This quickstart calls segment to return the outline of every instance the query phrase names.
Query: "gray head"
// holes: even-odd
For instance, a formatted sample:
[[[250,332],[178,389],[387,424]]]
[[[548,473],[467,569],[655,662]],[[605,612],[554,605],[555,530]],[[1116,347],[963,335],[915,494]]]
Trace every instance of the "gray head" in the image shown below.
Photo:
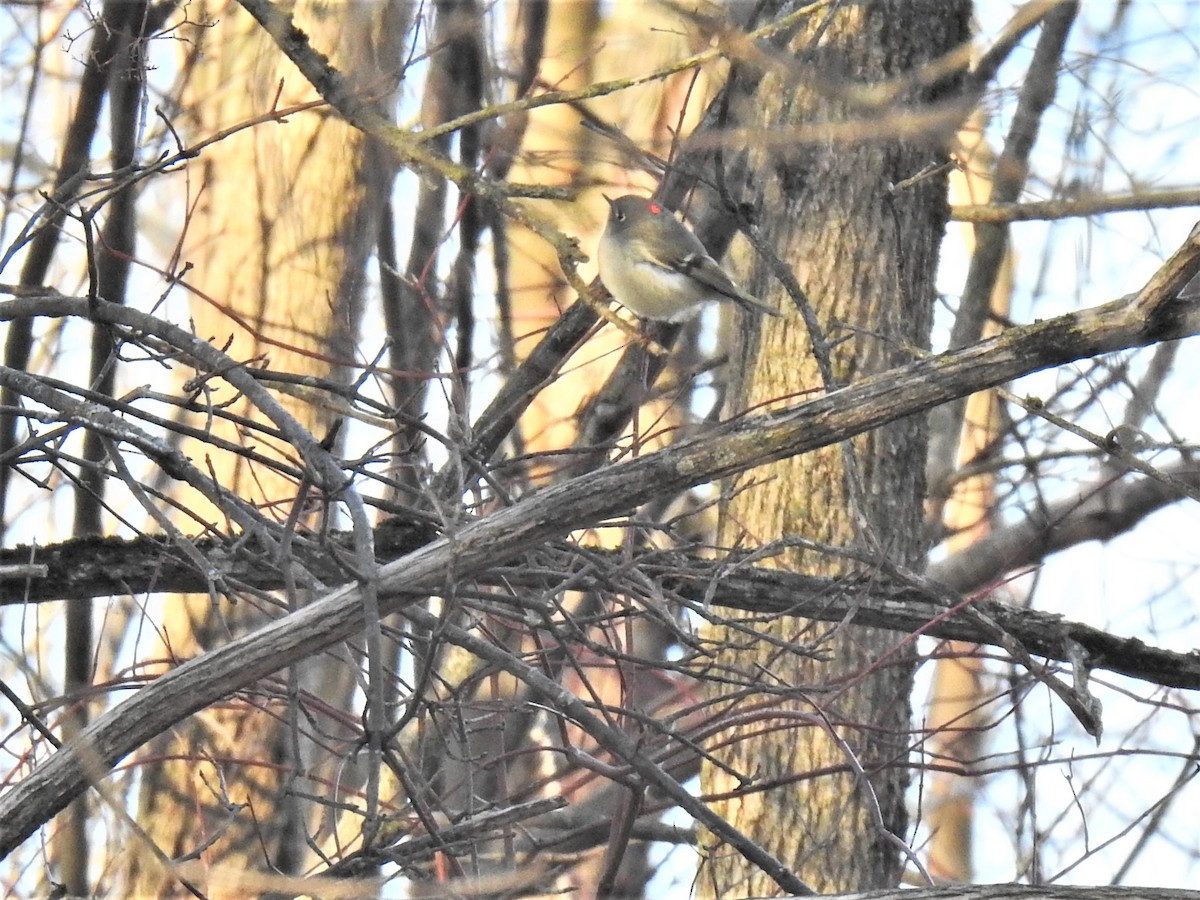
[[[604,196],[610,207],[607,229],[611,234],[620,234],[640,224],[653,219],[673,218],[670,212],[656,202],[636,195],[626,195],[614,200]]]

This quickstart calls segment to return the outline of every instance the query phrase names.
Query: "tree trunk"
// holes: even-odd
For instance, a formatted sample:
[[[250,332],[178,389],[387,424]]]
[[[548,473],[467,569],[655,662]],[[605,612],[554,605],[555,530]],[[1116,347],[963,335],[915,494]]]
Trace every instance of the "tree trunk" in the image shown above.
[[[271,370],[329,378],[354,360],[364,270],[390,189],[393,169],[363,135],[319,108],[241,130],[207,148],[192,169],[193,186],[183,251],[197,332],[249,363],[266,358]],[[294,757],[303,742],[290,736],[287,709],[270,690],[257,704],[235,700],[202,713],[147,749],[140,767],[139,823],[170,858],[204,848],[205,865],[234,870],[296,872],[305,851],[302,832],[311,819],[285,800],[289,776],[312,773],[320,760]],[[187,30],[190,50],[199,50],[189,70],[187,132],[192,143],[276,109],[314,98],[313,89],[283,58],[273,41],[234,3],[189,13],[205,26]],[[398,80],[405,26],[395,19],[404,5],[367,2],[328,7],[325,3],[296,4],[296,24],[354,80],[364,96],[385,102]],[[185,660],[263,620],[257,604],[246,597],[235,603],[213,596],[174,598],[163,613],[161,658]],[[219,480],[283,521],[291,512],[299,491],[297,483],[239,454],[206,445],[184,447],[193,460],[208,458]],[[142,849],[136,849],[126,871],[130,896],[170,896],[182,888]],[[271,457],[276,450],[262,434],[202,412],[196,425]],[[341,709],[356,685],[349,666],[336,663],[337,671],[315,676],[325,702]],[[331,421],[328,405],[281,399],[304,425],[320,437]],[[198,397],[235,414],[253,418],[247,406],[227,394]],[[213,507],[186,496],[182,508],[201,512],[221,533],[226,523]],[[208,896],[221,896],[214,882]],[[332,663],[314,658],[312,667]]]
[[[563,789],[575,808],[603,803],[610,818],[628,795],[622,791],[609,801],[591,780],[570,777],[577,768],[560,753],[515,753],[514,747],[558,745],[560,736],[529,713],[529,688],[509,676],[474,677],[484,663],[460,648],[443,646],[439,668],[441,726],[425,744],[424,767],[438,803],[455,815],[491,807],[524,785],[545,782],[551,791]],[[602,17],[600,3],[575,1],[570,3],[523,3],[515,7],[508,56],[525,66],[516,82],[518,94],[541,88],[578,89],[594,82],[635,76],[677,60],[692,50],[692,33],[674,10],[629,0],[608,4]],[[577,107],[555,103],[509,117],[488,159],[512,157],[508,178],[522,184],[577,186],[581,195],[576,203],[528,199],[525,204],[576,235],[593,259],[585,277],[594,276],[594,249],[608,212],[598,185],[614,196],[635,190],[650,194],[654,178],[624,166],[628,162],[612,142],[583,128]],[[630,335],[608,325],[593,332],[571,362],[536,394],[513,436],[514,450],[531,455],[527,477],[539,484],[571,474],[559,452],[578,442],[578,416],[608,377]],[[554,250],[539,236],[515,222],[505,222],[508,308],[497,309],[501,334],[513,334],[501,347],[515,363],[521,362],[575,297],[560,273]],[[601,119],[612,122],[636,145],[667,154],[675,126],[691,127],[703,106],[704,86],[690,72],[650,82],[588,104]],[[584,853],[556,884],[574,886],[576,900],[602,896],[639,897],[652,873],[644,841],[631,841],[611,858],[597,850]],[[615,666],[583,660],[562,668],[563,684],[587,697],[593,690],[617,708],[661,709],[664,682],[656,666]],[[657,660],[663,655],[662,637],[652,623],[638,619],[621,649]],[[528,634],[497,619],[488,623],[489,632],[516,652],[531,653],[538,649]],[[513,867],[511,852],[479,842],[477,872]],[[680,418],[667,402],[647,403],[643,415],[660,432]],[[572,591],[560,601],[571,611],[587,611],[596,596]],[[594,749],[588,737],[570,728],[571,740]],[[612,634],[596,628],[592,637],[602,644],[616,639]],[[640,178],[646,187],[628,186]],[[536,462],[544,452],[549,463]]]
[[[976,800],[980,781],[968,774],[982,754],[988,709],[981,681],[985,663],[977,645],[949,640],[941,649],[943,656],[937,663],[924,724],[931,736],[927,749],[932,758],[955,763],[961,770],[932,772],[926,783],[925,819],[931,836],[927,849],[928,868],[933,877],[961,884],[973,879],[972,857]],[[998,508],[995,472],[987,471],[956,482],[941,516],[948,535],[944,547],[950,555],[964,552],[991,532]],[[984,125],[982,117],[960,131],[961,169],[951,175],[950,194],[955,206],[989,202],[995,157],[982,137]],[[973,394],[967,399],[955,467],[960,469],[986,459],[1003,438],[1001,405],[995,390]],[[990,297],[990,317],[982,332],[985,338],[998,334],[1010,314],[1015,258],[1010,245]],[[973,252],[974,229],[963,226],[963,238]]]
[[[894,2],[848,5],[834,15],[815,49],[811,29],[794,36],[792,47],[804,67],[815,65],[829,80],[768,75],[742,123],[751,130],[751,170],[763,173],[752,199],[770,248],[797,276],[833,346],[830,359],[834,381],[847,383],[911,358],[914,348],[928,348],[939,246],[947,215],[945,178],[931,176],[892,194],[890,188],[943,158],[950,133],[933,134],[922,144],[890,138],[877,123],[935,95],[909,96],[888,109],[853,108],[854,86],[899,78],[966,40],[969,4]],[[719,813],[774,854],[820,893],[895,885],[902,865],[896,840],[904,840],[911,664],[904,644],[895,635],[844,624],[833,628],[788,616],[754,625],[763,639],[751,642],[731,627],[708,626],[705,636],[719,646],[715,662],[736,681],[709,688],[731,724],[702,773],[702,787]],[[920,570],[925,550],[921,540],[925,428],[918,416],[866,435],[849,447],[833,447],[761,469],[723,508],[723,544],[795,536],[833,550],[793,549],[775,558],[777,566],[834,576],[851,566],[838,548],[893,566]],[[794,313],[786,322],[766,324],[746,365],[739,406],[746,409],[824,387],[811,339]],[[774,882],[728,849],[705,840],[699,891],[705,896],[728,898],[777,892]],[[832,122],[860,122],[865,139],[806,141],[807,127]]]

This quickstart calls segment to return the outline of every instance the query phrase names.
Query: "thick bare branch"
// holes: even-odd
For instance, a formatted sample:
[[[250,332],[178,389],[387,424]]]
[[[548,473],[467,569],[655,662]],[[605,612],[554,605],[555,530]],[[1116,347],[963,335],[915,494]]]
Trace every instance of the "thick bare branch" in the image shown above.
[[[1079,218],[1119,212],[1156,210],[1200,206],[1200,188],[1182,188],[1174,190],[1150,190],[1118,195],[1081,196],[1069,199],[1027,202],[1001,202],[964,206],[951,206],[950,220],[982,224],[1001,224],[1014,222]]]
[[[1178,653],[1055,615],[969,595],[1019,565],[1039,562],[1033,550],[1043,535],[1053,550],[1105,536],[1105,528],[1128,527],[1128,517],[1166,503],[1161,483],[1148,478],[1116,496],[1127,509],[1112,511],[1112,520],[1095,514],[1104,501],[1062,505],[1061,529],[1045,522],[1040,530],[1031,523],[1002,530],[977,545],[984,562],[973,566],[975,553],[962,553],[932,566],[929,579],[895,577],[872,569],[847,579],[807,576],[732,560],[717,563],[680,552],[587,550],[587,563],[600,568],[595,576],[578,573],[578,554],[567,544],[555,549],[562,562],[554,569],[522,563],[471,572],[470,581],[479,586],[521,588],[540,593],[558,581],[574,590],[604,590],[615,585],[632,597],[645,596],[645,583],[682,602],[768,615],[789,615],[836,623],[848,621],[903,633],[1003,647],[1010,638],[1031,654],[1062,662],[1076,661],[1080,647],[1093,667],[1164,686],[1200,690],[1200,661],[1194,654]],[[204,591],[214,574],[227,583],[260,590],[278,590],[286,582],[276,563],[267,556],[233,551],[218,540],[195,541],[208,567],[199,570],[188,555],[174,551],[155,538],[132,540],[88,538],[43,548],[21,547],[0,552],[0,568],[22,561],[43,564],[48,588],[20,573],[0,585],[0,604],[119,593]],[[427,527],[387,524],[376,539],[388,559],[400,559],[434,539]],[[304,569],[326,584],[346,583],[346,569],[329,550],[300,544],[298,550]],[[514,616],[527,610],[528,603],[497,593],[488,595],[490,604],[511,605]],[[633,567],[645,577],[646,582],[627,582],[614,574]],[[332,536],[348,547],[352,536],[342,533]]]

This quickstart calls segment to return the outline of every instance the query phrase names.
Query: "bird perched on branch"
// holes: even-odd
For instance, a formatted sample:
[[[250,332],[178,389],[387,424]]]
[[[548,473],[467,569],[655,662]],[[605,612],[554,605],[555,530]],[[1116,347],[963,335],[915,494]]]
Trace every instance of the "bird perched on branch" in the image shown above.
[[[599,243],[598,262],[600,279],[615,299],[642,318],[679,323],[696,314],[708,301],[733,302],[750,312],[780,316],[780,313],[738,287],[705,249],[698,238],[668,210],[655,201],[633,195],[627,195],[614,200],[607,198],[610,208],[608,222]]]

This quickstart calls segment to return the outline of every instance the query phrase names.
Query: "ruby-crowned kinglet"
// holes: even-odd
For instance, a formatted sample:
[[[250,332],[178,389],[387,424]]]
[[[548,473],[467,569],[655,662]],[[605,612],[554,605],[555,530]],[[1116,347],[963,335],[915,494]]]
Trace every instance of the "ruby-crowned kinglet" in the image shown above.
[[[628,194],[614,201],[606,197],[610,207],[608,222],[599,243],[598,264],[601,281],[616,300],[639,316],[648,319],[680,323],[696,314],[706,302],[731,301],[750,311],[777,316],[781,314],[738,287],[704,248],[698,238],[669,211],[655,201]]]

